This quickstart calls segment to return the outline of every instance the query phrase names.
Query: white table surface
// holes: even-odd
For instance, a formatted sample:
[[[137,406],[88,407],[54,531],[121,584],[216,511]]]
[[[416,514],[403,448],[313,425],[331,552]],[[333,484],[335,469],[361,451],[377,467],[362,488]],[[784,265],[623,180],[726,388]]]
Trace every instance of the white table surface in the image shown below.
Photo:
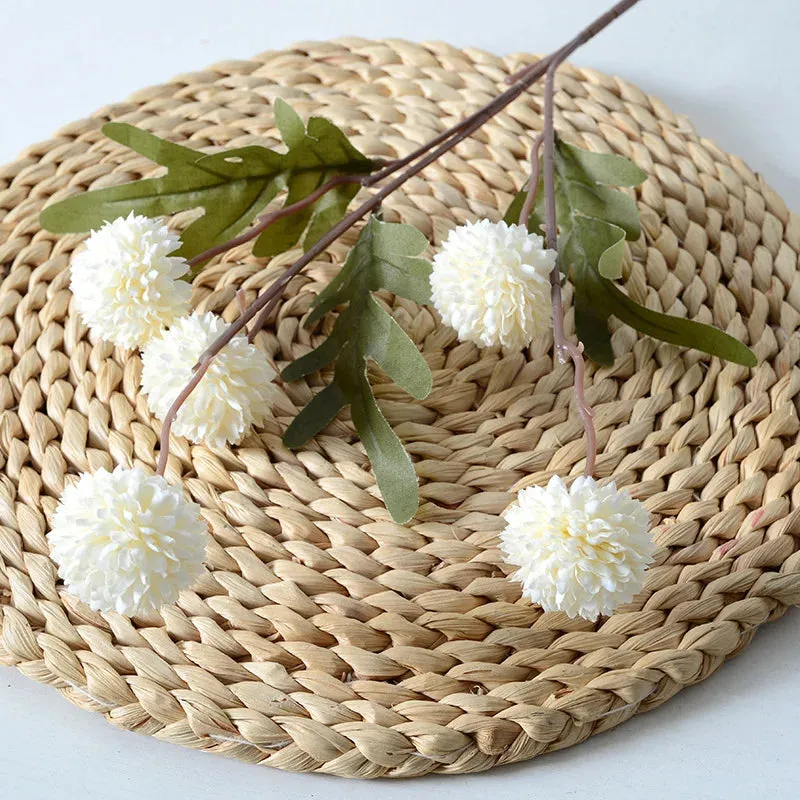
[[[51,689],[27,680],[14,670],[0,668],[0,796],[9,800],[90,800],[243,798],[269,796],[358,800],[362,798],[426,797],[432,800],[481,796],[591,800],[795,798],[800,794],[800,776],[795,759],[800,730],[800,613],[793,612],[758,633],[751,647],[702,685],[686,690],[659,709],[581,745],[531,762],[474,776],[430,777],[413,781],[364,783],[311,775],[295,775],[238,763],[116,730],[99,716],[78,710]],[[295,41],[349,35],[443,40],[499,52],[548,52],[604,10],[610,0],[299,0],[0,0],[0,162],[11,160],[24,145],[44,139],[58,127],[135,90],[217,61],[284,47]],[[793,0],[647,0],[577,54],[574,61],[626,77],[691,118],[699,131],[760,170],[793,208],[800,208],[800,169],[797,162],[800,4]]]

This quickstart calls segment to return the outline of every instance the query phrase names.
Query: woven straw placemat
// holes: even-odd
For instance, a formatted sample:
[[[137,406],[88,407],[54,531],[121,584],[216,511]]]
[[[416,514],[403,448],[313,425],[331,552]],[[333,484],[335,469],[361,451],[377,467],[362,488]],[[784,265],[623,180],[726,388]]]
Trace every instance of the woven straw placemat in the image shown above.
[[[418,343],[433,370],[435,389],[427,400],[416,403],[376,374],[376,395],[417,464],[423,505],[409,526],[393,524],[378,496],[365,454],[344,417],[298,454],[283,448],[280,435],[321,379],[289,385],[275,421],[230,450],[218,451],[176,440],[168,476],[201,504],[213,534],[205,577],[162,615],[134,619],[95,613],[62,592],[44,534],[66,480],[82,471],[140,462],[153,469],[159,428],[138,392],[140,359],[89,336],[71,307],[67,263],[81,236],[58,237],[41,230],[36,217],[45,202],[87,189],[128,181],[153,171],[153,164],[102,137],[100,126],[113,117],[203,149],[276,140],[271,104],[281,96],[303,115],[323,114],[345,129],[369,157],[400,157],[490,98],[522,60],[435,44],[348,39],[304,45],[182,76],[66,127],[0,170],[1,265],[0,346],[0,661],[58,689],[69,700],[119,726],[171,742],[285,769],[365,777],[474,772],[572,745],[663,703],[683,687],[701,681],[749,642],[757,627],[800,601],[798,418],[800,334],[799,221],[755,172],[695,133],[689,122],[625,81],[569,66],[562,69],[557,99],[559,133],[584,146],[631,156],[650,176],[637,193],[645,235],[629,248],[627,291],[655,308],[715,324],[752,345],[761,361],[753,371],[616,330],[614,368],[590,367],[587,394],[597,411],[600,477],[614,476],[653,512],[660,550],[643,594],[612,617],[592,623],[542,611],[521,599],[496,549],[502,513],[519,487],[581,472],[586,447],[572,400],[572,366],[553,364],[550,341],[537,341],[527,353],[479,350],[439,325],[431,310],[400,299],[392,304],[397,319]],[[525,179],[532,129],[541,129],[539,85],[390,199],[385,215],[418,226],[436,245],[455,223],[498,214]],[[281,366],[314,344],[300,322],[313,297],[341,264],[352,236],[294,280],[261,344]],[[235,317],[237,286],[252,299],[294,256],[256,263],[244,248],[202,273],[195,286],[196,305]]]

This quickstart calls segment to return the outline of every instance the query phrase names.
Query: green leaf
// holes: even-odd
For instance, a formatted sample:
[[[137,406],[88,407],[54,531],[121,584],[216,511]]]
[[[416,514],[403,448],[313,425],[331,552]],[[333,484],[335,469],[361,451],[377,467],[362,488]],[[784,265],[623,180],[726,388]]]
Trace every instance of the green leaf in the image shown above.
[[[360,327],[361,345],[364,354],[374,359],[392,380],[416,399],[421,400],[428,396],[432,389],[432,376],[426,361],[414,343],[396,322],[371,296],[364,306],[365,317]]]
[[[594,268],[605,278],[621,278],[624,252],[625,231],[619,227],[594,218],[576,217],[572,229],[560,248],[566,263],[578,272],[588,268]]]
[[[577,337],[584,346],[584,350],[587,356],[597,363],[606,366],[611,366],[614,362],[614,358],[608,326],[608,312],[600,305],[596,304],[591,285],[584,282],[575,282],[574,289],[575,321]]]
[[[623,239],[636,241],[641,234],[640,220],[635,201],[627,195],[605,186],[586,187],[580,184],[572,184],[569,195],[569,202],[574,210],[582,215],[579,219],[587,218],[597,223],[605,222],[623,230]]]
[[[358,299],[361,303],[368,292],[376,291],[383,288],[421,304],[427,304],[430,299],[430,263],[418,256],[427,248],[427,240],[422,232],[410,225],[383,223],[373,217],[363,229],[356,244],[351,251],[342,269],[317,298],[306,325],[312,325],[337,306]],[[357,291],[364,291],[364,297],[356,297]]]
[[[639,305],[632,300],[610,281],[602,279],[608,297],[607,302],[612,314],[628,325],[645,334],[669,343],[689,348],[694,348],[729,361],[748,367],[755,367],[758,362],[754,353],[746,346],[734,338],[716,328],[691,320],[660,313]]]
[[[573,272],[575,291],[576,331],[588,355],[598,363],[609,365],[613,362],[607,323],[609,317],[614,316],[640,332],[657,339],[683,347],[697,349],[735,363],[750,367],[756,366],[757,358],[749,348],[728,334],[716,328],[691,320],[654,311],[638,304],[622,291],[611,281],[601,276],[597,271],[587,267],[584,273]]]
[[[282,379],[287,382],[294,381],[318,371],[335,361],[340,351],[353,335],[354,325],[352,321],[353,309],[347,308],[339,315],[330,334],[318,347],[289,364],[282,372]]]
[[[104,222],[133,213],[154,217],[202,207],[204,214],[185,229],[179,254],[189,259],[238,235],[281,191],[287,190],[286,205],[301,199],[340,173],[368,173],[373,163],[351,145],[343,133],[326,119],[310,118],[307,130],[298,115],[279,99],[275,107],[276,121],[288,150],[283,154],[258,146],[249,146],[208,155],[162,139],[125,123],[107,123],[102,130],[107,136],[169,169],[165,175],[77,195],[43,209],[40,220],[43,227],[55,233],[83,232],[100,227]],[[271,227],[256,241],[255,254],[274,255],[294,246],[310,224],[305,243],[307,248],[342,217],[359,187],[354,184],[337,187],[302,214],[287,216]]]
[[[338,174],[370,172],[372,163],[352,146],[343,133],[327,119],[316,117],[309,118],[307,130],[298,115],[282,100],[278,99],[275,105],[276,123],[283,139],[289,148],[286,159],[288,170],[286,177],[287,198],[284,205],[289,205],[310,194]],[[293,247],[307,230],[303,243],[304,250],[308,249],[343,217],[350,202],[358,192],[359,186],[355,184],[342,184],[326,194],[303,212],[283,218],[265,230],[256,241],[253,251],[256,256],[263,257],[275,255]]]
[[[588,151],[558,140],[557,147],[559,153],[565,164],[569,165],[569,178],[581,182],[589,181],[603,185],[631,187],[639,185],[646,180],[647,174],[631,161],[623,156],[612,154],[599,154]]]
[[[293,449],[297,449],[324,429],[348,403],[347,398],[337,382],[332,382],[313,397],[311,401],[299,412],[285,432],[283,440],[286,446]]]
[[[576,333],[588,356],[598,363],[608,365],[614,363],[608,321],[611,315],[641,332],[667,342],[697,349],[746,366],[754,366],[757,358],[746,346],[719,330],[696,322],[654,312],[635,303],[609,279],[621,278],[625,240],[636,240],[642,234],[635,202],[627,195],[608,187],[637,185],[646,178],[646,174],[622,156],[589,153],[557,139],[554,156],[555,160],[557,221],[559,230],[559,262],[562,272],[570,276],[574,287]],[[540,233],[544,214],[542,181],[536,191],[535,207],[528,226],[530,231]],[[514,199],[505,215],[506,222],[517,222],[526,196],[523,190]]]
[[[592,232],[607,244],[604,250],[597,252],[593,260],[604,276],[611,278],[621,278],[624,250],[624,240],[636,241],[641,234],[639,215],[634,200],[627,195],[611,188],[607,184],[632,186],[642,182],[647,175],[622,156],[594,154],[557,140],[554,153],[556,180],[555,187],[558,225],[561,239],[568,238],[574,227],[589,220],[593,221]],[[529,231],[541,234],[545,215],[543,183],[541,179],[537,188],[535,206],[528,225]],[[517,194],[505,216],[506,223],[518,222],[527,191],[523,190]]]
[[[296,380],[335,361],[334,376],[330,384],[307,405],[286,431],[284,443],[296,449],[325,427],[343,405],[351,404],[353,423],[370,459],[375,476],[387,507],[395,521],[406,522],[415,514],[418,504],[418,483],[413,465],[376,403],[367,376],[367,359],[372,359],[400,386],[417,399],[424,399],[432,389],[431,371],[416,346],[387,311],[372,297],[372,293],[383,288],[420,303],[428,302],[430,293],[430,263],[419,257],[428,244],[424,235],[411,226],[381,222],[373,216],[362,230],[341,271],[316,299],[306,324],[311,325],[336,307],[345,306],[328,337],[317,348],[286,367],[282,376],[285,381]]]
[[[396,522],[404,523],[410,520],[416,512],[419,504],[418,481],[414,467],[402,444],[383,415],[374,399],[366,373],[366,363],[357,345],[353,343],[345,349],[337,364],[335,380],[350,401],[353,422],[368,455],[379,487],[388,510]]]

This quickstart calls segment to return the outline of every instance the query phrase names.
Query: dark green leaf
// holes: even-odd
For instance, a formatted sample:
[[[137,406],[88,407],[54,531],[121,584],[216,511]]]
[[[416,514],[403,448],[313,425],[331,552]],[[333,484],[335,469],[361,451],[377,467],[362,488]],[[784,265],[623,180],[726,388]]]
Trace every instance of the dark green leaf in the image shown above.
[[[349,402],[337,382],[332,382],[313,397],[311,401],[298,413],[284,434],[283,440],[285,445],[290,448],[298,448],[325,428]]]
[[[628,195],[605,186],[597,186],[589,187],[579,184],[571,185],[569,201],[575,211],[584,216],[598,222],[606,222],[623,230],[625,238],[631,241],[637,241],[641,234],[640,220],[635,201]]]
[[[432,386],[431,372],[417,347],[386,310],[373,299],[372,292],[385,289],[420,303],[428,301],[430,265],[418,255],[428,246],[425,236],[410,226],[381,222],[374,216],[364,227],[339,274],[317,297],[308,321],[310,325],[335,308],[344,306],[330,335],[314,350],[287,367],[282,374],[285,380],[296,379],[335,361],[334,378],[322,395],[336,385],[338,393],[310,402],[287,431],[284,441],[290,447],[298,447],[331,421],[330,412],[342,396],[351,405],[353,422],[366,450],[386,505],[395,520],[403,523],[413,516],[418,504],[418,484],[412,463],[375,402],[367,377],[367,360],[371,358],[400,386],[418,399],[426,397]]]
[[[574,286],[574,300],[576,333],[579,340],[583,344],[586,355],[598,364],[609,366],[613,364],[614,358],[608,326],[608,314],[602,306],[596,304],[591,288],[585,283],[577,281]]]
[[[588,356],[598,363],[609,365],[614,362],[607,319],[612,315],[643,333],[674,344],[695,348],[746,366],[755,366],[756,358],[746,346],[719,330],[699,323],[658,313],[639,306],[609,280],[621,277],[625,239],[637,240],[641,233],[638,213],[634,201],[627,195],[608,186],[636,186],[646,178],[645,173],[624,157],[591,153],[558,140],[555,147],[556,199],[559,234],[559,262],[562,272],[570,276],[574,287],[575,318],[576,332]],[[529,224],[529,230],[539,233],[544,215],[542,181],[537,188],[535,209]],[[517,195],[506,213],[506,222],[517,222],[526,196],[524,191]]]
[[[742,343],[717,328],[683,318],[656,312],[638,304],[611,282],[589,267],[583,272],[574,272],[576,331],[589,357],[601,364],[613,363],[607,324],[608,317],[613,316],[642,333],[665,342],[702,351],[744,366],[753,367],[758,363],[755,354]]]
[[[282,372],[282,379],[287,382],[294,381],[318,371],[335,361],[340,351],[352,337],[356,329],[353,320],[353,309],[347,308],[339,315],[329,336],[315,349],[291,362]]]
[[[430,302],[430,263],[418,256],[427,248],[427,241],[423,233],[412,226],[379,222],[374,216],[362,230],[344,265],[338,274],[316,299],[313,310],[306,324],[312,325],[337,306],[355,300],[359,291],[366,294],[383,288],[421,304]]]
[[[303,127],[302,119],[280,98],[275,105],[276,123],[289,150],[286,156],[286,183],[288,190],[285,205],[289,205],[310,194],[337,174],[346,173],[365,173],[371,171],[372,163],[352,146],[343,133],[328,120],[318,117],[309,118],[307,129]],[[293,247],[307,230],[303,243],[304,249],[308,249],[345,215],[348,204],[358,192],[358,184],[343,184],[325,195],[302,213],[283,218],[265,230],[256,241],[252,252],[259,257],[271,256]]]

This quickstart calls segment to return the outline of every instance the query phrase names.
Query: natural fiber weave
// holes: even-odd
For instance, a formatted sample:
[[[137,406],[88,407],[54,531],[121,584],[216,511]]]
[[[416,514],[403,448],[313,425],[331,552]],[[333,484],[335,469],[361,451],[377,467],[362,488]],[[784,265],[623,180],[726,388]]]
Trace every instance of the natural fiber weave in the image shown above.
[[[349,421],[339,420],[300,453],[282,447],[281,432],[321,379],[287,386],[277,421],[231,450],[215,451],[176,439],[167,475],[201,504],[214,536],[205,578],[160,615],[135,620],[92,612],[61,590],[44,535],[64,484],[80,472],[140,462],[153,469],[159,428],[138,392],[140,358],[90,338],[70,306],[67,262],[81,236],[57,237],[41,230],[36,218],[44,203],[85,189],[129,181],[153,170],[153,165],[102,137],[99,127],[113,117],[204,149],[276,140],[271,104],[280,95],[302,114],[319,113],[341,125],[368,156],[391,158],[405,153],[490,98],[522,60],[433,44],[351,39],[303,45],[179,77],[67,127],[0,171],[3,285],[0,294],[0,450],[0,659],[119,726],[175,743],[286,769],[365,777],[480,771],[574,744],[664,702],[684,686],[701,681],[749,642],[757,627],[800,601],[798,415],[800,335],[799,220],[748,166],[697,136],[687,121],[623,80],[565,66],[557,95],[557,130],[584,146],[631,156],[650,176],[637,193],[645,235],[629,249],[627,291],[650,306],[718,325],[752,345],[762,362],[753,371],[616,330],[616,366],[589,369],[588,398],[596,407],[600,447],[597,473],[629,488],[653,513],[660,550],[643,594],[613,617],[590,623],[532,607],[507,578],[496,546],[501,513],[521,486],[581,472],[586,447],[572,401],[572,368],[553,363],[550,341],[537,342],[524,354],[462,344],[425,308],[386,296],[398,320],[420,346],[434,373],[435,391],[421,404],[376,375],[376,395],[417,464],[423,505],[411,525],[391,522]],[[415,224],[437,244],[452,225],[487,215],[495,218],[525,178],[531,129],[541,129],[541,87],[537,87],[393,197],[386,218]],[[300,326],[313,296],[337,270],[353,235],[296,279],[260,344],[279,365],[307,351],[316,340]],[[245,247],[201,274],[194,295],[197,306],[236,316],[235,288],[244,286],[250,301],[294,256],[255,263]]]

